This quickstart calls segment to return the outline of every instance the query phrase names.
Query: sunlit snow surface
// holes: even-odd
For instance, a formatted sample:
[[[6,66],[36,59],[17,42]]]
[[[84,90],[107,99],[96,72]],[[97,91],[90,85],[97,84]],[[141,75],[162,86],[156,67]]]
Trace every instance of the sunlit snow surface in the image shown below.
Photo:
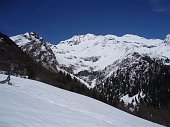
[[[99,71],[104,69],[108,66],[114,63],[115,61],[126,58],[127,55],[132,53],[137,52],[140,54],[147,54],[152,57],[155,58],[170,58],[170,46],[162,40],[158,39],[147,39],[143,37],[140,37],[136,35],[127,34],[121,37],[118,37],[114,35],[107,35],[103,36],[101,35],[97,36],[92,34],[85,34],[87,35],[82,35],[74,36],[71,38],[67,40],[63,41],[57,45],[52,45],[52,49],[59,63],[59,64],[64,65],[68,67],[70,66],[74,66],[74,74],[76,74],[81,71],[86,70],[91,70],[88,68],[92,68],[94,72],[95,71]],[[97,58],[97,61],[87,60],[89,58]]]
[[[103,103],[87,97],[70,92],[56,88],[40,82],[27,79],[23,79],[15,77],[11,77],[11,81],[14,86],[6,85],[8,84],[0,84],[0,127],[157,127],[162,126],[145,120],[126,113]],[[0,81],[6,78],[8,76],[0,74]]]

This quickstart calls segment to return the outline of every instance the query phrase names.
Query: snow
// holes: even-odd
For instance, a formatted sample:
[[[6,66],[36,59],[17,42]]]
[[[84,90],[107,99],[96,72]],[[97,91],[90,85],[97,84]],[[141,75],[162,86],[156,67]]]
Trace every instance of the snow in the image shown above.
[[[166,37],[165,41],[170,47],[170,35],[169,33]]]
[[[0,127],[161,127],[161,125],[156,124],[129,114],[112,107],[96,100],[77,94],[54,87],[37,81],[26,79],[19,78],[17,77],[11,76],[11,81],[13,86],[5,84],[0,84]],[[0,74],[0,81],[6,78],[8,76]]]
[[[93,71],[98,71],[102,70],[109,65],[110,65],[117,60],[123,58],[129,53],[135,52],[144,53],[149,53],[153,54],[153,56],[157,55],[166,56],[170,59],[170,52],[166,49],[167,53],[162,53],[157,49],[163,47],[164,50],[165,48],[162,43],[162,40],[156,39],[145,39],[145,38],[134,35],[127,34],[121,37],[118,37],[114,35],[112,35],[100,36],[102,35],[96,36],[92,34],[86,34],[88,35],[83,35],[75,36],[70,39],[61,42],[60,44],[51,46],[51,47],[57,58],[60,65],[61,64],[65,65],[68,67],[72,65],[76,65],[76,67],[74,71],[75,74],[81,71],[86,70],[91,67],[95,70]],[[100,57],[100,59],[99,60],[95,62],[91,61],[86,61],[81,58],[85,58],[87,57]]]
[[[24,46],[29,43],[33,41],[35,41],[37,43],[41,43],[41,39],[43,38],[37,35],[35,34],[37,33],[31,32],[30,33],[28,32],[24,34],[23,34],[10,37],[11,41],[12,40],[20,47]],[[39,37],[36,37],[37,36]]]
[[[77,77],[72,74],[71,74],[64,70],[58,67],[57,66],[57,70],[62,72],[66,74],[69,74],[73,80],[75,77],[76,79],[88,88],[89,88],[89,89],[94,87],[91,86],[83,80]]]
[[[137,94],[131,97],[130,98],[128,94],[120,98],[120,100],[123,100],[124,103],[125,103],[125,105],[127,105],[132,103],[133,105],[136,106],[137,104],[140,101],[139,94],[140,94],[140,97],[143,98],[146,96],[143,94],[143,92],[140,92],[139,94]],[[137,100],[135,101],[135,100]],[[136,101],[138,101],[136,102]]]
[[[27,44],[31,41],[29,40],[25,36],[28,36],[29,33],[26,33],[21,35],[17,35],[17,36],[10,37],[10,39],[14,41],[15,40],[15,42],[18,46],[21,47]],[[24,36],[24,35],[26,35]]]

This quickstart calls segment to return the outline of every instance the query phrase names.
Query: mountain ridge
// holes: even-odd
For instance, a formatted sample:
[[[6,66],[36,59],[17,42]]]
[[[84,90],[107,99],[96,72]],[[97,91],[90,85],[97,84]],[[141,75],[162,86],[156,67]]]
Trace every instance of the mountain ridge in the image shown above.
[[[65,70],[72,74],[77,76],[85,81],[85,82],[90,83],[90,84],[93,88],[95,83],[95,78],[89,79],[84,78],[78,76],[79,74],[80,73],[84,73],[83,71],[87,71],[91,72],[96,73],[96,71],[100,71],[104,70],[107,66],[111,66],[114,62],[119,60],[125,57],[130,53],[133,54],[134,52],[138,52],[143,54],[146,53],[153,57],[161,58],[166,59],[166,58],[170,58],[170,52],[168,51],[169,53],[165,53],[165,51],[162,51],[168,46],[162,44],[166,44],[168,41],[168,34],[166,39],[165,40],[155,39],[147,39],[143,37],[137,36],[139,35],[126,34],[120,37],[119,37],[115,35],[98,35],[98,36],[89,33],[84,35],[76,35],[71,38],[64,41],[61,41],[59,44],[55,45],[52,44],[43,40],[44,39],[34,32],[30,32],[29,34],[28,32],[24,34],[12,37],[10,38],[14,41],[15,41],[18,46],[24,47],[26,45],[25,42],[29,44],[31,40],[37,42],[36,38],[40,38],[47,46],[45,47],[51,48],[46,50],[52,54],[51,60],[52,58],[51,64],[53,65],[50,65],[47,61],[41,63],[52,68],[57,71],[57,69],[56,65],[60,68]],[[29,37],[20,40],[19,38],[17,37],[22,38],[26,36],[30,36],[35,35],[37,36],[31,39],[27,38]],[[47,60],[49,56],[44,57],[44,54],[43,54],[39,56],[46,58]],[[32,52],[27,49],[23,49],[23,50],[28,52],[28,53]],[[149,49],[154,49],[154,51],[150,52]],[[44,61],[40,59],[39,59],[36,61]],[[37,55],[38,53],[34,52],[35,53],[31,53]],[[143,49],[143,52],[139,51]],[[38,51],[41,50],[42,49],[38,49]],[[52,50],[53,51],[48,51],[48,50]],[[111,51],[111,50],[115,50],[116,51]],[[163,50],[160,52],[157,51]],[[86,80],[90,80],[90,82],[88,81]],[[114,59],[112,58],[115,57]],[[114,60],[109,60],[112,59]]]

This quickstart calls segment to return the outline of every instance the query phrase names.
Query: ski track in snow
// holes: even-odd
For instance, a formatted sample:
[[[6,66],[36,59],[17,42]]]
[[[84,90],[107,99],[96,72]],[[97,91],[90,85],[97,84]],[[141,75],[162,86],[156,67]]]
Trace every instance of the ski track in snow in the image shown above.
[[[6,85],[8,84],[0,84],[0,127],[161,127],[161,125],[153,123],[148,121],[129,114],[119,110],[115,108],[93,99],[74,93],[57,88],[37,81],[26,79],[19,78],[17,77],[11,76],[11,81],[14,86]],[[6,78],[7,75],[0,74],[0,81]]]

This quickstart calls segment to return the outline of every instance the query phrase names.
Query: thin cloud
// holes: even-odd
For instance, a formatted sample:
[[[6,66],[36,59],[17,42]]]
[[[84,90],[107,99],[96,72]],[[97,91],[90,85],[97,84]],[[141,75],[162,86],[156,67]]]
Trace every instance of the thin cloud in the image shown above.
[[[168,0],[150,0],[150,4],[152,8],[153,11],[163,13],[170,13],[170,1]]]

